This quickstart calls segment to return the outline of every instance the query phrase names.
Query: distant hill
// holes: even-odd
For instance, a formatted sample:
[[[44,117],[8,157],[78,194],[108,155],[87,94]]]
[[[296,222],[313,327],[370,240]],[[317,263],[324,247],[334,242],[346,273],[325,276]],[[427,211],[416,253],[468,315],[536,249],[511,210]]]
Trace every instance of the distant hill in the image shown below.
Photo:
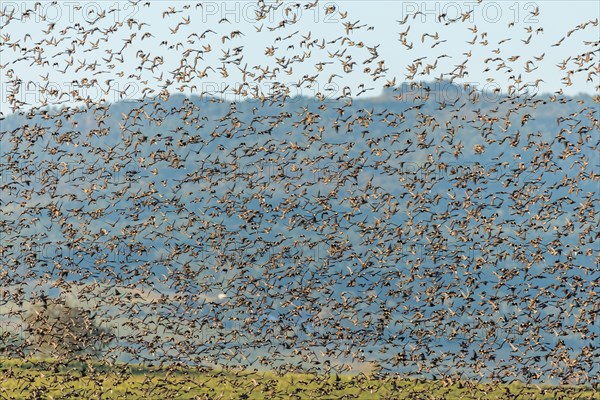
[[[515,98],[477,92],[446,82],[430,89],[400,86],[371,99],[317,101],[303,97],[265,101],[228,102],[177,94],[163,100],[130,101],[83,109],[73,115],[62,110],[43,111],[31,117],[16,114],[3,119],[0,141],[2,254],[0,284],[10,292],[17,282],[36,282],[26,291],[49,290],[52,283],[64,293],[78,289],[79,301],[90,301],[101,292],[115,299],[114,287],[140,290],[165,304],[151,316],[178,314],[190,330],[202,321],[217,332],[239,330],[247,333],[241,343],[266,345],[265,337],[293,348],[295,343],[312,343],[323,351],[340,351],[360,335],[364,357],[392,364],[391,348],[404,348],[427,335],[430,347],[471,356],[475,345],[461,330],[497,331],[497,341],[527,344],[527,334],[502,331],[502,320],[515,319],[527,325],[533,317],[575,327],[556,337],[549,322],[539,328],[549,347],[562,339],[578,350],[590,341],[574,335],[584,324],[574,311],[591,312],[592,304],[573,304],[569,298],[588,298],[587,288],[597,277],[598,214],[581,205],[593,203],[598,191],[598,108],[591,95],[572,98],[549,95]],[[150,314],[148,298],[137,314],[118,303],[119,316],[138,319]],[[535,298],[539,308],[534,316],[521,299]],[[207,342],[189,351],[192,360],[204,349],[216,349]],[[182,331],[163,327],[156,332],[181,338]],[[567,279],[577,276],[581,286],[561,286]],[[395,363],[394,369],[414,368],[414,362]],[[416,347],[415,353],[428,357],[424,347]],[[79,287],[94,283],[98,284],[87,292]],[[557,312],[571,305],[570,315]],[[278,329],[279,335],[267,335],[268,329]],[[510,354],[508,343],[498,354]],[[98,305],[109,313],[113,305]],[[447,325],[434,324],[443,317]]]

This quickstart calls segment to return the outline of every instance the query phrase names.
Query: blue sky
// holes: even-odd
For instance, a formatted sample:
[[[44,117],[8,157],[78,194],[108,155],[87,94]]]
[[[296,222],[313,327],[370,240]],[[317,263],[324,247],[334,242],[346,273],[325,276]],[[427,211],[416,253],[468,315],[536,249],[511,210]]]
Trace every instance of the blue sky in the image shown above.
[[[121,98],[139,98],[145,88],[158,89],[168,79],[175,80],[168,72],[177,68],[187,49],[189,63],[203,46],[212,46],[196,64],[196,69],[207,73],[202,79],[195,79],[186,87],[173,83],[169,91],[197,92],[229,91],[243,83],[243,73],[234,66],[228,68],[226,77],[216,68],[222,65],[220,57],[238,47],[244,57],[240,66],[248,65],[247,72],[258,66],[276,68],[275,58],[307,55],[305,62],[294,63],[292,70],[279,71],[276,79],[296,94],[313,95],[319,92],[333,96],[341,94],[347,86],[353,95],[378,96],[387,81],[404,82],[407,78],[407,67],[419,58],[423,69],[427,65],[436,66],[425,75],[416,74],[415,80],[431,81],[467,60],[464,76],[455,81],[487,89],[500,88],[504,93],[521,75],[520,83],[537,83],[540,92],[552,92],[562,88],[566,94],[597,93],[598,77],[586,82],[587,72],[577,74],[569,87],[561,81],[568,69],[576,69],[573,58],[592,49],[594,41],[600,40],[600,29],[590,24],[584,29],[575,31],[557,46],[552,46],[578,25],[599,17],[600,3],[592,1],[485,1],[481,3],[466,1],[359,1],[319,2],[315,8],[295,7],[296,2],[286,2],[257,22],[255,1],[234,1],[198,2],[141,2],[135,5],[125,2],[46,2],[36,7],[33,2],[2,2],[4,44],[1,51],[2,77],[2,109],[5,114],[9,113],[6,102],[11,80],[20,79],[21,87],[17,96],[28,104],[61,103],[56,96],[39,92],[39,87],[47,84],[66,94],[75,89],[85,97],[115,101]],[[83,44],[78,43],[74,54],[63,52],[84,36],[69,28],[79,23],[85,29],[98,27],[104,30],[114,25],[116,21],[123,23],[109,39],[100,31],[89,34]],[[386,77],[373,81],[362,62],[370,57],[367,47],[376,48],[379,57],[370,66],[385,59]],[[23,48],[31,49],[36,41],[53,38],[64,40],[55,46],[44,43],[42,57],[49,61],[48,66],[33,65],[32,52],[24,53]],[[330,41],[345,35],[351,40],[329,44],[325,49],[301,47],[301,41],[310,34],[310,40]],[[329,57],[338,49],[357,63],[350,72],[344,71],[338,59]],[[313,76],[318,73],[314,64],[333,62],[324,65],[314,85],[294,85],[306,75]],[[164,62],[153,70],[136,71],[143,57]],[[134,32],[135,36],[122,52],[122,61],[109,58],[108,48],[117,53]],[[270,32],[283,18],[292,19],[295,13],[296,23]],[[28,17],[6,23],[12,9],[18,17],[28,9],[33,10]],[[252,82],[266,93],[273,81]],[[77,87],[84,78],[99,82],[91,86]],[[244,33],[223,42],[222,37],[235,31]],[[265,55],[266,48],[275,46],[273,57]],[[404,37],[409,49],[398,40],[410,26]],[[203,39],[196,37],[208,29],[213,30]],[[565,71],[558,66],[570,57]],[[346,24],[354,24],[354,29],[346,33]],[[506,68],[496,69],[501,62],[505,62]],[[99,14],[105,16],[92,24]],[[167,14],[171,6],[176,12]],[[327,8],[336,12],[326,14]]]

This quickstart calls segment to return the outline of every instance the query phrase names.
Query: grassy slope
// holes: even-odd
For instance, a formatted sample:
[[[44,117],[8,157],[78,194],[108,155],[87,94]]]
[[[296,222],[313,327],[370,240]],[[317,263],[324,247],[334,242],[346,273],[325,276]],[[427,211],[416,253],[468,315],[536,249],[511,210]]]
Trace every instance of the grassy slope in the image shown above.
[[[281,376],[271,373],[208,371],[193,369],[165,369],[122,366],[82,373],[80,368],[63,368],[53,369],[49,363],[37,362],[33,364],[10,360],[0,360],[0,399],[27,398],[62,399],[66,398],[105,399],[199,399],[234,398],[262,399],[266,398],[297,399],[311,398],[328,399],[348,398],[365,399],[385,398],[394,399],[565,399],[600,399],[600,393],[589,388],[577,387],[526,386],[522,384],[499,385],[463,382],[421,381],[409,379],[391,378],[380,380],[361,375],[349,375],[321,377],[305,374],[288,374]]]

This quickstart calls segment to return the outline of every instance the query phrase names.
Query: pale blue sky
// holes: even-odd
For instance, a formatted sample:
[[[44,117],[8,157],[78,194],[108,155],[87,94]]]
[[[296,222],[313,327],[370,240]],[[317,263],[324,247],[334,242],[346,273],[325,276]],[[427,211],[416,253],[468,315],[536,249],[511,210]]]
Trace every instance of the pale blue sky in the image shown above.
[[[247,62],[249,72],[254,65],[277,67],[274,57],[301,55],[306,51],[311,53],[304,63],[293,63],[293,70],[279,73],[278,80],[291,88],[292,93],[313,95],[317,92],[338,96],[347,85],[355,96],[362,88],[373,89],[360,94],[365,97],[378,95],[386,81],[395,78],[397,84],[406,80],[407,68],[415,59],[422,58],[422,67],[434,64],[438,56],[444,55],[429,75],[417,75],[415,79],[432,80],[443,72],[448,73],[468,58],[467,75],[457,81],[491,89],[498,87],[505,91],[519,74],[524,83],[543,79],[539,84],[540,92],[550,92],[563,88],[566,94],[597,93],[598,78],[593,82],[586,82],[587,72],[575,76],[569,88],[560,82],[567,72],[556,66],[566,59],[588,51],[593,47],[583,43],[600,40],[600,29],[590,25],[583,30],[576,31],[558,46],[552,47],[570,30],[600,15],[600,2],[590,1],[485,1],[481,3],[466,1],[347,1],[321,1],[314,9],[295,8],[296,2],[287,2],[257,23],[255,19],[256,3],[252,1],[230,1],[202,2],[202,7],[196,7],[197,2],[140,2],[136,8],[125,2],[45,2],[36,9],[47,18],[41,22],[34,12],[28,20],[10,22],[1,32],[11,37],[1,50],[2,78],[2,109],[6,111],[7,84],[9,71],[24,82],[18,96],[31,105],[56,99],[37,93],[36,86],[49,84],[63,92],[71,91],[73,80],[97,79],[104,95],[97,86],[77,90],[94,99],[119,100],[118,90],[125,91],[123,97],[138,97],[145,87],[157,89],[178,65],[186,49],[200,50],[210,44],[213,50],[197,62],[196,69],[218,68],[223,52],[243,45],[243,67]],[[363,42],[367,46],[379,45],[377,50],[387,69],[386,78],[373,82],[361,63],[369,57],[367,49],[337,42],[322,50],[300,48],[301,35],[328,41],[346,34],[344,23],[358,22],[356,26],[367,25],[347,35],[356,43]],[[124,25],[105,43],[100,32],[91,33],[84,45],[73,54],[73,64],[63,73],[71,58],[64,52],[78,36],[70,29],[64,35],[59,32],[79,22],[85,27],[102,12],[108,13],[95,26],[105,29],[117,22],[132,18],[148,26]],[[206,70],[207,76],[190,82],[199,91],[219,90],[229,84],[231,89],[243,82],[243,73],[232,64],[225,79],[219,71]],[[34,42],[51,37],[67,39],[55,46],[44,44],[44,56],[51,66],[31,66],[32,58],[15,62],[23,53],[8,46],[18,40],[19,46],[31,48]],[[345,50],[357,63],[351,73],[345,73],[338,59],[328,57],[332,52]],[[164,63],[152,71],[145,69],[138,78],[132,77],[144,56],[162,58]],[[332,62],[324,67],[313,87],[293,86],[305,75],[317,75],[316,62]],[[103,61],[109,54],[105,50],[119,51],[131,33],[136,33],[131,45],[123,51],[123,62]],[[3,11],[34,9],[34,2],[1,2]],[[271,32],[267,29],[285,17],[288,6],[287,19],[296,13],[297,23]],[[186,42],[189,35],[203,33],[207,28],[216,31],[202,40],[192,36],[193,44]],[[405,42],[414,44],[410,51],[397,39],[410,26]],[[483,61],[500,56],[511,70],[497,69],[498,61]],[[222,43],[222,36],[240,30],[244,35]],[[272,82],[263,81],[252,84],[267,93]],[[277,48],[273,57],[265,56],[265,50],[274,43]],[[461,17],[471,11],[465,20],[448,24],[448,20]],[[326,14],[325,7],[336,6],[336,13]],[[162,15],[170,6],[181,12]],[[285,42],[275,40],[297,32]],[[179,41],[186,46],[168,49]],[[56,24],[50,33],[46,34],[50,22]],[[578,68],[571,61],[566,70]],[[95,64],[97,69],[86,69],[85,65]],[[171,87],[174,92],[181,86],[175,83]],[[439,38],[423,37],[424,32]],[[441,21],[436,17],[441,14],[447,14]],[[187,57],[192,62],[196,52]],[[533,59],[543,54],[541,62]],[[157,81],[162,71],[163,82]],[[476,38],[474,45],[466,43]],[[398,23],[408,17],[405,24]]]

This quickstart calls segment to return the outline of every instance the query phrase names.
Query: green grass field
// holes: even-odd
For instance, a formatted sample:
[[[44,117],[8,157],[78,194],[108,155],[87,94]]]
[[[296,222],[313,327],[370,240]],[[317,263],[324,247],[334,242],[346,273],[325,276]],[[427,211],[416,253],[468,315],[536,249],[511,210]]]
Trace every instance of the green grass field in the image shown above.
[[[500,385],[467,382],[429,381],[395,378],[378,379],[364,375],[340,375],[318,376],[306,374],[286,374],[282,376],[267,372],[233,372],[180,368],[164,369],[122,365],[109,368],[98,366],[83,372],[82,365],[67,367],[63,366],[56,368],[49,362],[27,362],[12,360],[0,360],[0,399],[312,399],[541,399],[600,399],[600,392],[589,387],[524,385],[519,383]]]

